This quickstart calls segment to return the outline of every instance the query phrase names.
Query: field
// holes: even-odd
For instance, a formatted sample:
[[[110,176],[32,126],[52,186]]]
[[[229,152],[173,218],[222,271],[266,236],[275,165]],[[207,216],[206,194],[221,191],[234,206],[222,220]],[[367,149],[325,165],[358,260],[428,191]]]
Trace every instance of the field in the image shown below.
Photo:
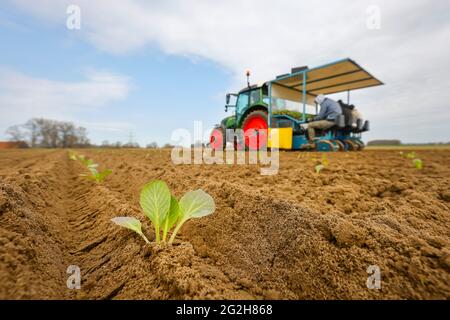
[[[330,164],[317,175],[314,160],[322,154],[282,152],[279,174],[274,176],[260,176],[257,165],[173,165],[168,150],[81,150],[85,155],[91,157],[103,167],[111,168],[114,173],[99,185],[78,176],[84,171],[79,163],[68,159],[68,151],[36,150],[0,150],[0,299],[319,299],[450,299],[450,150],[442,149],[415,150],[425,166],[421,171],[417,169],[395,149],[326,154]],[[201,188],[211,194],[217,204],[216,212],[205,218],[189,221],[181,230],[179,240],[171,247],[148,245],[137,235],[113,224],[110,219],[116,216],[134,216],[143,221],[144,233],[153,241],[154,233],[139,207],[139,193],[142,186],[152,179],[164,179],[177,197],[190,190]],[[66,285],[68,265],[80,266],[82,281],[80,290],[69,290]],[[381,289],[369,289],[366,285],[370,265],[379,266],[381,274]]]

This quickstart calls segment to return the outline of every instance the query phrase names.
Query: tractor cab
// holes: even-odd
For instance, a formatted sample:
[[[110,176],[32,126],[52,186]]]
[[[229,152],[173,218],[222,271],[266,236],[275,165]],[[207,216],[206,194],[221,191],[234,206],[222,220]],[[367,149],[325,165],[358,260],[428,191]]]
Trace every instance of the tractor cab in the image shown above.
[[[234,109],[234,114],[222,120],[221,124],[216,126],[211,135],[210,144],[213,149],[219,149],[224,147],[226,143],[225,134],[226,129],[243,129],[245,137],[241,144],[247,149],[251,149],[249,137],[256,137],[257,144],[252,147],[258,149],[268,146],[274,148],[296,150],[304,149],[307,144],[306,128],[307,122],[319,112],[320,106],[316,105],[314,101],[319,94],[330,95],[343,92],[347,92],[347,102],[339,101],[344,113],[337,119],[334,127],[324,130],[317,135],[317,151],[360,150],[364,147],[361,137],[361,133],[369,130],[369,121],[358,118],[354,106],[350,104],[350,92],[354,90],[376,86],[384,84],[350,59],[344,59],[339,61],[311,69],[307,67],[293,68],[290,73],[279,76],[272,80],[255,85],[249,85],[236,94],[227,94],[225,110]],[[276,134],[280,141],[275,143],[271,138],[271,134]]]

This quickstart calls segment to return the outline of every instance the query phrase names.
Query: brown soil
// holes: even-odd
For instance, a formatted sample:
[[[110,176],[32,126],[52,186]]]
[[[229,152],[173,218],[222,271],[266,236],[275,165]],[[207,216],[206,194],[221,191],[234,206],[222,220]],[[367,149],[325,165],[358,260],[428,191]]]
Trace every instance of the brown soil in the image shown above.
[[[195,165],[173,165],[168,150],[87,150],[81,151],[103,166],[113,169],[113,174],[100,186],[78,177],[83,170],[79,164],[68,159],[67,151],[19,150],[2,150],[0,154],[0,299],[299,299],[450,299],[450,150],[417,151],[425,166],[423,170],[417,170],[395,150],[326,154],[331,164],[318,175],[314,171],[316,153],[281,153],[281,165],[277,176],[261,176],[257,166]],[[140,219],[149,238],[155,238],[149,222],[141,212],[138,201],[141,185],[153,179],[164,179],[178,198],[188,190],[201,188],[211,194],[216,201],[217,209],[213,215],[187,223],[181,230],[180,239],[172,248],[146,245],[140,237],[111,223],[111,217],[130,215]],[[82,282],[80,290],[69,290],[66,285],[68,265],[77,265],[81,267]],[[378,290],[366,288],[367,268],[371,265],[379,265],[381,272],[382,289]]]

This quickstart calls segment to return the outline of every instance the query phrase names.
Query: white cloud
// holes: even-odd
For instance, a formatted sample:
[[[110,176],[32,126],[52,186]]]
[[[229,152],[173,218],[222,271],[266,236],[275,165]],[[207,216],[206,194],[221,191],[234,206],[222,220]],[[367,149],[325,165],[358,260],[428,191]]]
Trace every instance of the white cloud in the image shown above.
[[[76,121],[78,125],[89,112],[95,112],[114,102],[126,99],[129,93],[130,85],[128,78],[110,73],[93,71],[88,72],[85,80],[77,82],[54,81],[43,78],[37,78],[4,68],[0,68],[0,115],[0,128],[4,131],[10,124],[21,124],[33,117],[41,117],[55,119]],[[93,129],[106,130],[120,130],[128,127],[124,123],[116,122],[96,123]]]
[[[353,58],[386,83],[385,87],[354,94],[363,111],[375,122],[374,130],[369,136],[400,136],[405,140],[441,140],[450,136],[450,130],[445,127],[434,128],[431,124],[425,125],[430,113],[448,119],[449,83],[450,64],[446,61],[450,55],[450,21],[447,16],[450,6],[449,1],[414,0],[410,1],[365,0],[361,1],[275,1],[265,0],[243,1],[162,1],[126,0],[118,1],[96,0],[63,1],[43,0],[39,1],[17,0],[16,5],[49,23],[65,27],[65,10],[68,4],[76,3],[81,7],[82,21],[81,36],[97,48],[113,54],[124,54],[135,51],[149,45],[156,45],[166,53],[208,59],[216,62],[232,72],[236,86],[244,84],[244,69],[252,69],[254,81],[272,79],[275,75],[288,72],[291,67],[307,64],[313,66],[345,57]],[[366,28],[367,6],[377,4],[381,11],[381,30],[370,30]],[[418,121],[428,128],[423,135],[412,129],[414,121]],[[395,131],[382,129],[396,127]]]

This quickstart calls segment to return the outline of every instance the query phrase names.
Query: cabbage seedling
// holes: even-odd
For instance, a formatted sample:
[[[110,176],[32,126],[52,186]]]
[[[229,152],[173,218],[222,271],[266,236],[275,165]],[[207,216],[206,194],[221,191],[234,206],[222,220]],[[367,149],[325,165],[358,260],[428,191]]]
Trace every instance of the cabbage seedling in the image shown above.
[[[329,161],[325,155],[322,155],[322,158],[320,160],[316,159],[312,159],[317,163],[318,161],[318,163],[315,167],[315,172],[318,174],[329,165]]]
[[[146,237],[142,232],[141,222],[137,219],[133,217],[116,217],[111,219],[112,222],[120,226],[124,227],[133,231],[140,235],[145,241],[147,243],[149,243],[149,241]]]
[[[103,182],[105,178],[111,174],[112,172],[112,170],[110,169],[106,169],[100,172],[96,169],[96,167],[92,166],[88,168],[90,170],[91,174],[90,178],[96,182],[99,183]]]
[[[413,163],[416,169],[420,170],[423,169],[423,163],[421,159],[420,159],[417,158],[413,160]]]
[[[323,164],[319,164],[315,166],[315,171],[318,175],[321,171],[322,170],[326,167],[323,165]]]
[[[329,161],[325,155],[325,154],[322,155],[321,164],[325,167],[327,167],[329,165]]]
[[[169,239],[169,244],[172,244],[178,232],[185,222],[192,218],[199,218],[212,214],[215,210],[215,204],[213,198],[201,189],[194,191],[187,192],[178,202],[176,198],[172,196],[166,183],[162,181],[157,180],[146,184],[143,188],[140,195],[140,204],[145,214],[151,221],[155,230],[156,243],[166,242],[168,234],[173,227],[175,227]],[[114,218],[113,222],[120,225],[137,232],[141,232],[140,223],[133,218],[130,220],[125,220],[126,217],[118,217],[121,219]],[[162,240],[161,237],[161,230],[162,232]]]
[[[88,161],[86,157],[85,156],[81,154],[82,155],[78,155],[78,159],[81,163],[82,165],[87,166],[87,161]]]
[[[69,151],[69,159],[75,161],[77,160],[77,154],[75,152],[71,151]]]
[[[98,164],[94,163],[92,159],[87,159],[86,161],[86,158],[83,162],[83,163],[87,168],[89,170],[92,168],[97,168],[98,166]]]
[[[80,176],[85,177],[90,180],[92,180],[96,182],[96,183],[100,183],[104,181],[104,179],[112,173],[112,170],[110,169],[106,169],[100,172],[97,169],[98,164],[94,164],[90,166],[88,166],[88,170],[90,171],[90,175],[82,174],[80,174]]]
[[[415,152],[411,152],[409,153],[405,156],[409,159],[415,159],[416,157],[416,153]]]

